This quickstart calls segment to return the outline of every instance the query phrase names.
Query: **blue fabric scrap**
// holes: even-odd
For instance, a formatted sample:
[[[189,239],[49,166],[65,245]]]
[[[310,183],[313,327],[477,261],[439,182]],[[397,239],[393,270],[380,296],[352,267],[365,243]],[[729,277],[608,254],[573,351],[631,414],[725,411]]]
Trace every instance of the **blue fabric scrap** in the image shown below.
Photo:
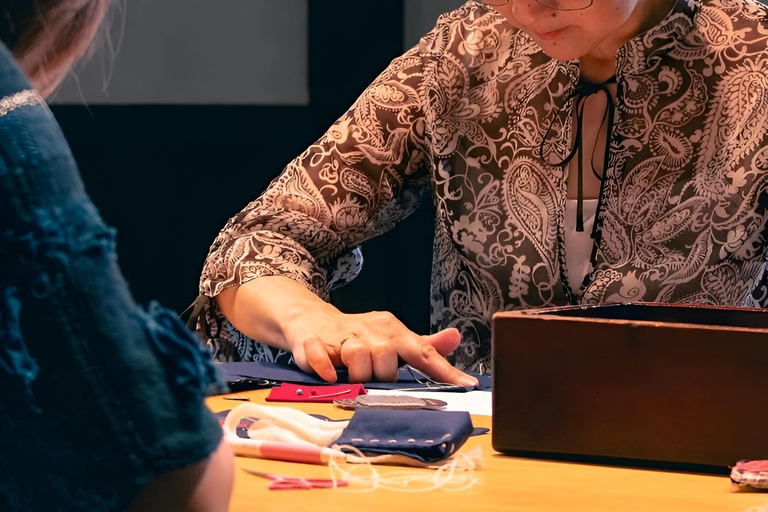
[[[275,382],[285,382],[320,385],[328,383],[317,376],[307,374],[296,366],[262,361],[243,361],[239,362],[215,363],[232,388],[247,389],[237,385],[239,382],[265,380]],[[429,385],[425,384],[428,379],[424,374],[414,369],[402,366],[398,371],[398,379],[397,383],[383,382],[374,382],[366,383],[365,387],[369,389],[384,389],[395,390],[405,388],[417,388],[421,391],[429,391],[431,387],[435,387],[434,383]],[[491,374],[479,374],[468,372],[479,380],[479,386],[475,389],[489,391],[491,387]],[[337,384],[348,383],[348,374],[346,369],[337,369]],[[470,388],[457,388],[453,391],[470,391]],[[434,391],[446,391],[445,389],[439,388]]]

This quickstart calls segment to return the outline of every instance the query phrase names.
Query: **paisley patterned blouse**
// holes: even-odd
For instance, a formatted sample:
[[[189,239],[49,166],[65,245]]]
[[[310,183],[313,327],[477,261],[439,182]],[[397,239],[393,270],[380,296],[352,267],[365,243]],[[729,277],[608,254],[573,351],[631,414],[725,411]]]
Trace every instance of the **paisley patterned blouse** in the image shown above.
[[[662,24],[622,45],[617,55],[617,107],[601,194],[591,268],[576,294],[571,292],[564,263],[563,222],[568,170],[550,163],[561,160],[571,148],[573,105],[567,98],[579,81],[579,64],[548,58],[531,38],[486,6],[473,1],[442,17],[420,44],[393,62],[321,139],[292,161],[263,194],[230,220],[213,244],[199,285],[207,313],[204,327],[219,359],[269,358],[275,355],[231,328],[209,299],[229,287],[266,275],[287,275],[321,295],[355,277],[362,263],[359,244],[386,231],[413,211],[425,194],[431,194],[436,208],[432,286],[431,329],[457,327],[463,335],[456,362],[461,369],[488,368],[491,315],[500,310],[623,301],[648,301],[762,307],[768,305],[767,263],[768,167],[768,10],[753,0],[679,0]],[[538,148],[551,126],[543,151]]]

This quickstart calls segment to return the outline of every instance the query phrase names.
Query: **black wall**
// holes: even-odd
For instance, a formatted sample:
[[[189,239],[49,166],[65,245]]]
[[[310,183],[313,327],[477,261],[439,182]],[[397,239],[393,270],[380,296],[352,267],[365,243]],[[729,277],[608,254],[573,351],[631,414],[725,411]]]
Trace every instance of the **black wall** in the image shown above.
[[[402,51],[404,19],[402,1],[384,2],[386,8],[371,9],[367,2],[345,1],[309,3],[310,85],[311,104],[306,107],[215,106],[55,106],[51,107],[70,143],[87,188],[106,221],[118,229],[118,250],[121,267],[138,302],[156,300],[181,312],[196,296],[200,270],[211,242],[228,218],[257,196],[291,159],[319,137],[351,104],[380,71]],[[416,332],[428,331],[429,299],[428,293],[432,235],[431,205],[426,205],[395,230],[363,246],[366,263],[358,280],[334,293],[333,302],[344,311],[391,310]]]

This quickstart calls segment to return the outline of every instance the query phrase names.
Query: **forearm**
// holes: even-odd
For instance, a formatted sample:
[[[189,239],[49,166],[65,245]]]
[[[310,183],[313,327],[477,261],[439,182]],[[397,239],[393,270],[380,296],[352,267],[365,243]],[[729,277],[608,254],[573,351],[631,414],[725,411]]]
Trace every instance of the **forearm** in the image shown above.
[[[214,298],[222,312],[235,327],[248,337],[276,348],[291,351],[291,347],[287,340],[287,332],[297,331],[297,319],[309,315],[321,317],[339,312],[336,308],[326,302],[295,280],[280,276],[266,276],[249,281],[239,286],[227,288]]]

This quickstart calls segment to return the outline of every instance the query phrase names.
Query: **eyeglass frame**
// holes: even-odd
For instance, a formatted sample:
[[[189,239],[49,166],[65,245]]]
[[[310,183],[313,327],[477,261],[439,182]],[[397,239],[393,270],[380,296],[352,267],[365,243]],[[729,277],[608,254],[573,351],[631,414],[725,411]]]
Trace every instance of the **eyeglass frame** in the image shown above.
[[[552,7],[542,2],[542,0],[534,0],[539,4],[546,8],[557,11],[564,11],[568,12],[579,11],[587,9],[593,5],[594,0],[589,0],[589,4],[583,7],[575,8],[562,8]],[[509,4],[509,0],[505,0],[501,3],[489,3],[484,0],[475,0],[481,3],[493,7],[501,6]]]

